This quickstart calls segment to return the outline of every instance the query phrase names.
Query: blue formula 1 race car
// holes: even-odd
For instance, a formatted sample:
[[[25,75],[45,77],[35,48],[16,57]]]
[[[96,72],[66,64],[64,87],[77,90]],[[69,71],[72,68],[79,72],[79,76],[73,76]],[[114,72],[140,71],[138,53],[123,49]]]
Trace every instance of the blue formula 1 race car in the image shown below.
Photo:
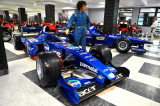
[[[66,95],[69,100],[76,104],[78,104],[82,101],[87,99],[87,98],[91,97],[104,90],[116,83],[117,83],[125,78],[130,76],[129,75],[130,71],[127,68],[123,67],[115,67],[112,63],[112,56],[111,52],[107,46],[105,45],[95,45],[90,49],[89,53],[80,48],[69,43],[68,42],[64,36],[62,41],[61,37],[60,37],[54,34],[50,34],[50,32],[45,31],[40,33],[37,37],[32,38],[22,37],[21,35],[19,42],[21,41],[20,45],[22,44],[26,46],[30,55],[39,55],[37,56],[36,65],[37,73],[39,82],[42,87],[57,86],[58,82],[60,85],[60,90]],[[75,72],[77,71],[75,70],[80,70],[79,74]],[[15,36],[17,41],[18,38],[19,40],[19,36]],[[81,74],[85,72],[85,76]]]
[[[45,26],[43,29],[39,34],[33,35],[24,35],[23,33],[15,35],[14,36],[14,48],[17,50],[24,50],[32,59],[36,60],[37,56],[40,52],[45,51],[45,50],[48,51],[50,50],[48,43],[45,42],[50,42],[52,39],[52,42],[67,42],[69,41],[68,37],[64,37],[63,34],[64,33],[57,33],[53,30],[50,30],[48,26]],[[41,30],[39,29],[32,30],[34,29],[30,30],[29,31],[31,32],[37,30]],[[26,28],[23,29],[26,30]]]
[[[89,31],[91,33],[87,35],[86,40],[86,44],[89,45],[102,44],[106,45],[111,48],[116,48],[117,51],[121,53],[127,53],[131,48],[131,51],[141,53],[145,53],[146,51],[146,49],[144,49],[144,44],[152,44],[152,42],[148,42],[148,41],[138,39],[130,37],[122,36],[124,35],[119,35],[105,34],[101,32],[98,29],[97,31],[97,26],[92,26]],[[74,36],[75,32],[71,32],[70,34],[70,38],[71,42],[75,42],[72,40],[74,40]],[[134,47],[137,46],[139,47]]]

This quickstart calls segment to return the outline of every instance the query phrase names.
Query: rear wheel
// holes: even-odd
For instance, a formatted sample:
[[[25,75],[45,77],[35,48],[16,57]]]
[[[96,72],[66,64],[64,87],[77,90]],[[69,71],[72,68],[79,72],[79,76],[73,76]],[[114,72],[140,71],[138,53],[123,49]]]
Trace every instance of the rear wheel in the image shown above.
[[[6,31],[3,31],[2,36],[3,34],[3,41],[5,42],[9,42],[10,41],[12,37],[10,33]]]
[[[59,58],[56,53],[52,52],[41,52],[37,57],[36,65],[38,78],[39,80],[40,85],[44,87],[49,86],[55,86],[59,83],[57,82],[60,77],[61,73],[61,64]]]
[[[121,38],[117,40],[116,43],[116,48],[118,52],[123,53],[127,53],[131,48],[131,43],[129,39],[125,38]]]
[[[89,53],[93,55],[95,57],[105,65],[108,65],[112,60],[112,54],[109,48],[105,45],[100,44],[98,45],[94,45],[94,46],[90,48]]]
[[[17,50],[21,50],[25,48],[25,46],[22,42],[21,40],[21,36],[19,35],[14,35],[13,39],[14,37],[14,48]]]

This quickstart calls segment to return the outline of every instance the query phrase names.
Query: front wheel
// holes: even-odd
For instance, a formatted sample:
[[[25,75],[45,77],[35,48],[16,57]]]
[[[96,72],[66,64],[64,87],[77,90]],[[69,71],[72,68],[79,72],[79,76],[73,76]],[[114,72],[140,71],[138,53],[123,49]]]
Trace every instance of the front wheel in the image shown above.
[[[109,48],[105,45],[99,44],[100,45],[95,45],[90,48],[89,53],[99,60],[100,61],[105,65],[108,65],[112,60],[112,54]]]
[[[127,53],[131,48],[131,43],[129,39],[125,38],[121,38],[117,40],[116,43],[116,50],[121,53]]]
[[[59,83],[57,82],[60,77],[61,73],[61,64],[59,58],[56,53],[52,52],[41,52],[37,57],[36,65],[37,73],[40,85],[43,87],[51,86],[55,86]]]
[[[6,31],[3,31],[2,35],[3,37],[3,41],[5,42],[9,42],[10,41],[12,37],[10,33]]]
[[[14,48],[17,50],[21,50],[25,48],[25,46],[22,42],[21,40],[21,36],[19,35],[15,35],[13,36],[14,44]]]

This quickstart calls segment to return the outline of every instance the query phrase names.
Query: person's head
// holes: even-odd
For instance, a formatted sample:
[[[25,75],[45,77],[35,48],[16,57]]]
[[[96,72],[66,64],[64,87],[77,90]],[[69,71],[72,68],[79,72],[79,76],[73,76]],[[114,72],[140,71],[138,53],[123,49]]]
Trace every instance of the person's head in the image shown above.
[[[86,10],[86,6],[88,4],[84,1],[78,1],[77,6],[77,10],[83,12],[87,11]]]
[[[157,17],[154,17],[153,21],[155,21],[153,22],[157,21]]]

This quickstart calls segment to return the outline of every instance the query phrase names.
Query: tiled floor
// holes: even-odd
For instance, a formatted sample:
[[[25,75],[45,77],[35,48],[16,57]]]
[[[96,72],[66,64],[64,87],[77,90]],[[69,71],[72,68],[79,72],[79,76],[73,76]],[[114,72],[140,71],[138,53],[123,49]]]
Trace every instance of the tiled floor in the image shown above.
[[[121,106],[160,106],[160,44],[158,45],[146,45],[145,48],[147,48],[147,53],[143,55],[139,55],[135,53],[130,52],[127,54],[120,54],[114,49],[112,49],[113,59],[113,64],[126,67],[131,71],[130,77],[119,83],[107,89],[93,97],[85,101],[80,103],[79,105],[84,106],[112,106],[116,105]],[[43,88],[39,86],[35,69],[36,69],[36,61],[32,60],[22,51],[17,51],[13,49],[12,41],[9,43],[5,43],[6,53],[7,53],[7,57],[9,68],[9,74],[4,76],[0,76],[0,106],[58,106],[65,105],[70,106],[74,105],[59,91],[58,87],[54,88],[55,87],[47,88]],[[91,47],[87,47],[88,50]],[[154,41],[155,42],[158,40]]]

